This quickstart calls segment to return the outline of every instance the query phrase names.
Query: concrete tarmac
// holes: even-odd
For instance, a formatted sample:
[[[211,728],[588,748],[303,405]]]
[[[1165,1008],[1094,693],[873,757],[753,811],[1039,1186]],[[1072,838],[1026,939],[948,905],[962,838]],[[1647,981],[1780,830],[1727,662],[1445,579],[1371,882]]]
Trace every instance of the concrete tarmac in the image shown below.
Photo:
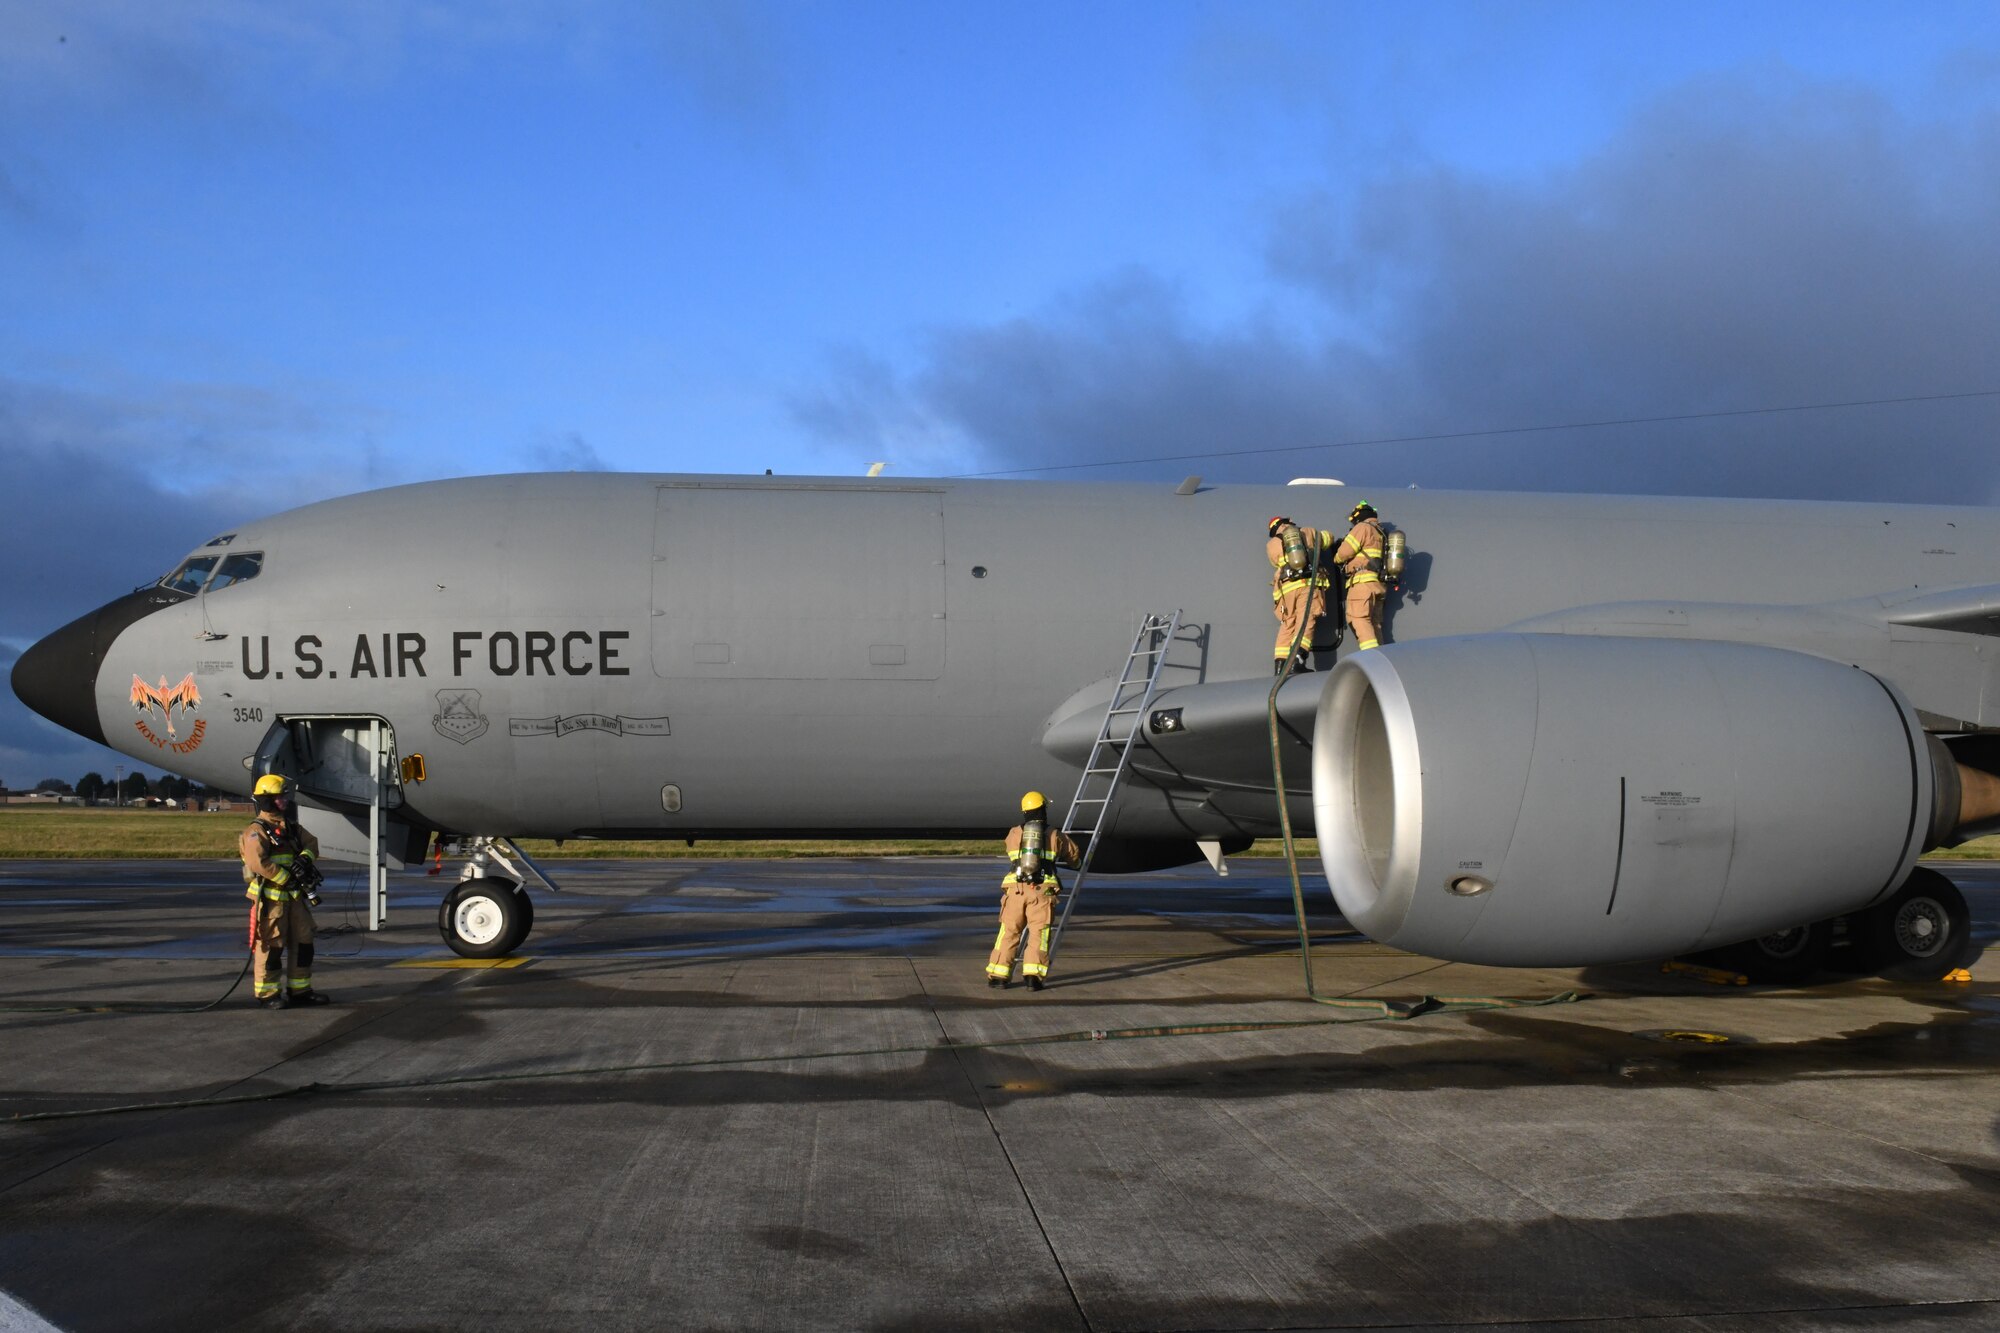
[[[981,970],[995,927],[997,860],[560,862],[519,965],[455,968],[434,927],[442,879],[395,875],[389,930],[340,932],[359,890],[337,873],[322,911],[318,981],[338,1005],[271,1014],[250,1007],[247,987],[199,1013],[0,1013],[0,1329],[1172,1329],[1955,1330],[2000,1328],[2000,950],[1987,950],[1968,986],[1833,977],[1807,988],[1721,987],[1649,966],[1535,972],[1438,964],[1347,933],[1322,888],[1311,899],[1320,990],[1360,999],[1591,993],[1578,1003],[1393,1018],[1306,1002],[1282,866],[1265,861],[1092,882],[1046,992],[988,989]],[[0,1006],[209,1001],[242,961],[245,905],[232,866],[210,862],[0,862]],[[1988,944],[2000,933],[2000,870],[1949,862]],[[7,1117],[137,1105],[151,1109],[32,1122]],[[1083,1040],[993,1045],[1074,1032]]]

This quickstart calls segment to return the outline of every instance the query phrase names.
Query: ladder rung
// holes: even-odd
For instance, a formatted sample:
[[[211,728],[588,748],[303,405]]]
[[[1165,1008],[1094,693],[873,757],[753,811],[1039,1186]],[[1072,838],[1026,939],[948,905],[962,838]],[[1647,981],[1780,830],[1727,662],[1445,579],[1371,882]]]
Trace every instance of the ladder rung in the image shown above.
[[[1138,723],[1131,723],[1122,737],[1112,739],[1114,719],[1142,714],[1154,696],[1178,639],[1180,611],[1167,618],[1146,613],[1107,704],[1103,721],[1089,752],[1063,827],[1063,833],[1089,838],[1092,843],[1065,898],[1049,949],[1051,959],[1080,890],[1089,875],[1095,840],[1102,828],[1128,766],[1131,749],[1140,736]],[[1093,779],[1100,780],[1105,795],[1093,797],[1083,794]],[[1115,758],[1113,765],[1099,762]]]

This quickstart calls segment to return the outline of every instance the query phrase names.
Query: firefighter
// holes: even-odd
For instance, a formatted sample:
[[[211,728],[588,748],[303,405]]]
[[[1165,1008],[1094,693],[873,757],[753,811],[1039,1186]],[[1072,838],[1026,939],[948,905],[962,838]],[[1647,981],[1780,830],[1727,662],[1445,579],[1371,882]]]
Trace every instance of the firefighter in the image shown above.
[[[1081,858],[1075,841],[1049,825],[1045,796],[1030,790],[1021,800],[1022,822],[1009,830],[1004,841],[1012,869],[1003,879],[999,931],[986,968],[989,988],[1005,988],[1010,981],[1016,948],[1022,944],[1022,971],[1032,990],[1041,991],[1048,972],[1047,964],[1053,905],[1062,887],[1057,875],[1057,861],[1075,867]]]
[[[1342,571],[1345,581],[1345,616],[1355,635],[1357,649],[1367,649],[1379,646],[1386,590],[1381,574],[1384,546],[1384,535],[1373,506],[1363,499],[1349,512],[1350,529],[1334,549],[1333,561]]]
[[[252,789],[258,817],[240,834],[239,847],[248,898],[251,902],[250,924],[254,995],[258,1006],[269,1009],[328,1003],[328,998],[314,990],[311,979],[314,925],[301,882],[310,878],[319,845],[315,837],[293,821],[291,787],[283,776],[271,774],[260,777]],[[284,980],[286,945],[292,948],[290,979]]]
[[[1324,554],[1332,546],[1332,534],[1295,524],[1289,517],[1275,516],[1267,526],[1267,559],[1273,568],[1272,587],[1273,610],[1280,624],[1274,649],[1274,675],[1284,675],[1289,665],[1297,671],[1310,671],[1314,626],[1326,613],[1326,594],[1331,585],[1330,563]],[[1313,550],[1321,552],[1319,571],[1313,572]],[[1298,644],[1297,662],[1290,661],[1295,638]]]

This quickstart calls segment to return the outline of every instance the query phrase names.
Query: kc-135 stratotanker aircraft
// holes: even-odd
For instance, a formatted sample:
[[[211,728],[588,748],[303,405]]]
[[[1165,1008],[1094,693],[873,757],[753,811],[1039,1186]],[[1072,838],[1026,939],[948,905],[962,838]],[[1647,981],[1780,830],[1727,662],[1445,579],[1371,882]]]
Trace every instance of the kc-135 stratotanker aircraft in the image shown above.
[[[1267,714],[1274,635],[1263,541],[1273,512],[1341,533],[1358,488],[584,474],[483,477],[410,485],[308,505],[218,534],[163,578],[58,629],[21,656],[11,680],[25,703],[76,733],[227,791],[266,771],[290,775],[328,852],[384,867],[419,861],[433,832],[472,854],[439,919],[451,947],[481,957],[517,948],[533,919],[515,839],[997,835],[1024,789],[1068,792],[1103,729],[1130,743],[1127,777],[1095,840],[1093,874],[1213,860],[1279,828]],[[2000,825],[2000,515],[1984,508],[1412,491],[1373,496],[1410,551],[1380,648],[1318,653],[1319,670],[1281,683],[1276,709],[1289,813],[1315,824],[1325,876],[1347,921],[1381,943],[1442,959],[1574,967],[1728,948],[1776,976],[1815,967],[1836,941],[1896,976],[1942,976],[1973,951],[1963,898],[1917,856]],[[1106,717],[1142,616],[1179,610],[1180,631],[1148,658],[1161,666],[1142,713]]]

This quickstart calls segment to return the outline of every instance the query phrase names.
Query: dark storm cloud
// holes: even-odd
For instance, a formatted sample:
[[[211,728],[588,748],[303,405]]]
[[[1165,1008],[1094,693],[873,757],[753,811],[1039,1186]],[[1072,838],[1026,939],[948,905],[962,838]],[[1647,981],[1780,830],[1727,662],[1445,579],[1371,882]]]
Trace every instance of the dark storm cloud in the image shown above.
[[[1695,84],[1651,105],[1594,157],[1532,181],[1490,179],[1438,168],[1379,178],[1342,196],[1303,194],[1273,214],[1265,248],[1272,279],[1318,307],[1331,334],[1270,327],[1199,328],[1161,278],[1132,274],[1062,301],[1034,320],[935,332],[909,376],[840,374],[793,405],[801,423],[861,451],[890,446],[909,420],[923,420],[929,438],[957,440],[962,470],[2000,389],[2000,126],[1990,114],[1942,124],[1912,121],[1866,92],[1744,76]],[[1977,399],[1167,464],[1147,470],[1246,479],[1311,474],[1436,485],[1991,502],[2000,399]]]
[[[191,549],[221,530],[277,507],[270,497],[268,471],[245,467],[240,483],[222,475],[197,488],[174,490],[159,478],[195,473],[199,462],[243,462],[248,446],[240,441],[291,418],[261,395],[214,390],[168,390],[145,400],[120,400],[0,380],[0,494],[16,497],[0,530],[0,567],[10,571],[8,594],[0,600],[0,680],[33,640],[171,569]],[[73,781],[89,766],[106,773],[123,758],[35,717],[6,689],[0,691],[0,780],[29,783],[52,774]],[[230,428],[223,403],[236,403],[245,424]]]
[[[107,458],[18,447],[13,440],[0,439],[0,493],[30,499],[14,506],[0,532],[0,566],[13,572],[9,594],[0,601],[0,680],[5,680],[20,652],[35,639],[171,568],[187,551],[229,524],[247,517],[240,500],[215,495],[187,496],[165,491],[136,468]],[[71,734],[33,714],[7,689],[0,691],[0,780],[26,785],[52,775],[74,782],[89,767],[109,775],[112,764],[133,762]]]

